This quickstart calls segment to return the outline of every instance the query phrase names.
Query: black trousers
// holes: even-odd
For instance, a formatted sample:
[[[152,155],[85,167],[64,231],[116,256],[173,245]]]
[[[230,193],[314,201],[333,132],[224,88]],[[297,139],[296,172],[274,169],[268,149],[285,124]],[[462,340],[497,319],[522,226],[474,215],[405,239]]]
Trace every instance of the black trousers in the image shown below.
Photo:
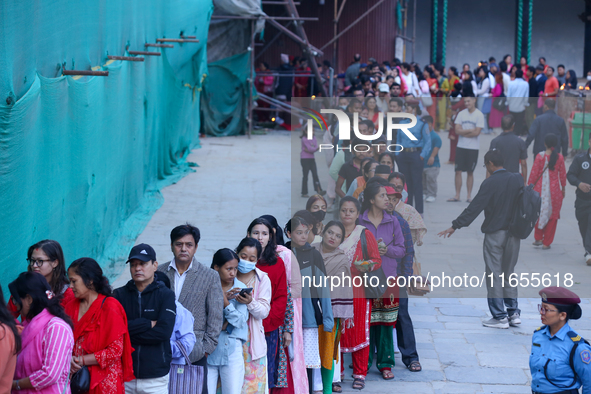
[[[521,112],[510,112],[510,114],[514,116],[515,121],[514,130],[515,135],[520,136],[522,136],[528,133],[528,131],[526,125],[525,114],[525,110]]]
[[[396,324],[396,328],[397,344],[400,351],[403,363],[408,367],[411,362],[420,360],[416,348],[416,343],[412,321],[408,311],[408,295],[405,287],[400,287],[398,316]]]
[[[404,150],[396,157],[396,162],[401,173],[405,176],[406,180],[408,195],[408,204],[412,205],[419,213],[423,214],[423,183],[422,185],[424,163],[421,159],[419,151],[411,152],[405,152]]]
[[[586,252],[591,253],[591,200],[584,200],[577,198],[575,202],[575,214],[583,242]]]
[[[320,183],[317,172],[317,168],[316,166],[315,159],[311,158],[312,159],[300,159],[303,173],[302,186],[302,195],[308,194],[308,174],[311,170],[314,186],[314,190],[317,192],[321,190]]]
[[[208,370],[207,359],[206,355],[199,360],[193,363],[193,365],[195,365],[202,366],[204,371],[203,378],[203,387],[202,394],[208,394],[207,379],[208,377],[207,372]]]

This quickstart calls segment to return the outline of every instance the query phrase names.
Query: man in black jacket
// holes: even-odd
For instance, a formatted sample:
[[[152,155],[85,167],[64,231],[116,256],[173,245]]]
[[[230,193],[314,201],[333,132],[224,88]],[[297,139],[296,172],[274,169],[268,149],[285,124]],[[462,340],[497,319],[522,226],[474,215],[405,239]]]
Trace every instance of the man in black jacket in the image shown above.
[[[573,160],[569,168],[567,175],[567,179],[571,185],[577,187],[575,205],[575,212],[585,249],[585,259],[587,265],[591,265],[591,174],[591,149],[586,152],[577,155]],[[589,140],[591,143],[591,135]]]
[[[549,98],[545,100],[543,108],[544,113],[535,119],[530,127],[529,134],[525,142],[525,143],[528,148],[532,141],[534,142],[533,153],[534,158],[539,153],[546,150],[544,143],[545,138],[547,134],[552,133],[556,135],[559,142],[556,148],[566,159],[569,141],[568,138],[568,133],[564,119],[557,115],[555,111],[556,103],[555,99]]]
[[[114,296],[122,305],[127,315],[130,338],[134,351],[132,355],[135,380],[125,383],[126,394],[135,394],[168,393],[169,373],[172,356],[170,340],[174,328],[176,313],[175,294],[162,283],[155,280],[155,275],[158,265],[155,252],[152,247],[146,244],[140,244],[133,247],[127,261],[130,265],[130,270],[132,278],[126,285],[114,291]]]
[[[485,234],[483,246],[486,274],[493,274],[492,283],[488,276],[486,280],[488,303],[492,318],[483,322],[483,326],[495,328],[507,328],[521,323],[517,299],[517,288],[507,285],[508,278],[514,271],[518,258],[520,246],[520,239],[514,237],[509,234],[509,229],[516,200],[520,191],[524,186],[523,179],[520,174],[512,173],[503,168],[503,157],[498,150],[490,150],[484,157],[485,165],[490,176],[483,181],[476,196],[465,210],[452,223],[451,227],[437,235],[449,238],[457,229],[469,226],[484,209],[485,219],[480,230]],[[500,275],[504,273],[505,287]]]

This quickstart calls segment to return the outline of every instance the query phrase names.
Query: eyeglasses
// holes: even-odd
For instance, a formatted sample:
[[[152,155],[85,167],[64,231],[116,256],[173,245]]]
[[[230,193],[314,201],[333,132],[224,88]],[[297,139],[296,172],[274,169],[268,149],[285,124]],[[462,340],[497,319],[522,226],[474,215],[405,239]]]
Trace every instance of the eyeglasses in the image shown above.
[[[51,259],[46,260],[38,259],[27,259],[28,262],[31,267],[42,267],[44,263],[52,261]]]
[[[540,304],[538,304],[538,311],[543,315],[544,315],[548,312],[558,312],[558,310],[554,309],[548,309],[544,307]]]

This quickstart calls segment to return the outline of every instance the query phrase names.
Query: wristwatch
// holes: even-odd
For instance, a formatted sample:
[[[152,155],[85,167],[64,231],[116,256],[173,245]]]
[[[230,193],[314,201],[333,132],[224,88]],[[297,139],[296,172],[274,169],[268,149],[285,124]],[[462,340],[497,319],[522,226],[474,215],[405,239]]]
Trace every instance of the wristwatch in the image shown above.
[[[20,385],[19,384],[19,380],[15,380],[16,390],[20,391],[21,389]]]

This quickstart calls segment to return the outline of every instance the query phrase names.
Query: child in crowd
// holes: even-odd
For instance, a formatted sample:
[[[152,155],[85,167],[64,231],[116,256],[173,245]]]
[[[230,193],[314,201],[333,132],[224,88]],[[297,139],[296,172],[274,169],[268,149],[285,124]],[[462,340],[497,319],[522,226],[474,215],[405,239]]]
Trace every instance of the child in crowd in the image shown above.
[[[440,162],[438,153],[442,145],[442,141],[439,135],[434,130],[434,124],[432,116],[426,116],[421,119],[429,125],[431,142],[431,151],[424,157],[429,157],[424,163],[423,177],[424,193],[426,202],[435,202],[437,193],[437,180],[440,170]]]

